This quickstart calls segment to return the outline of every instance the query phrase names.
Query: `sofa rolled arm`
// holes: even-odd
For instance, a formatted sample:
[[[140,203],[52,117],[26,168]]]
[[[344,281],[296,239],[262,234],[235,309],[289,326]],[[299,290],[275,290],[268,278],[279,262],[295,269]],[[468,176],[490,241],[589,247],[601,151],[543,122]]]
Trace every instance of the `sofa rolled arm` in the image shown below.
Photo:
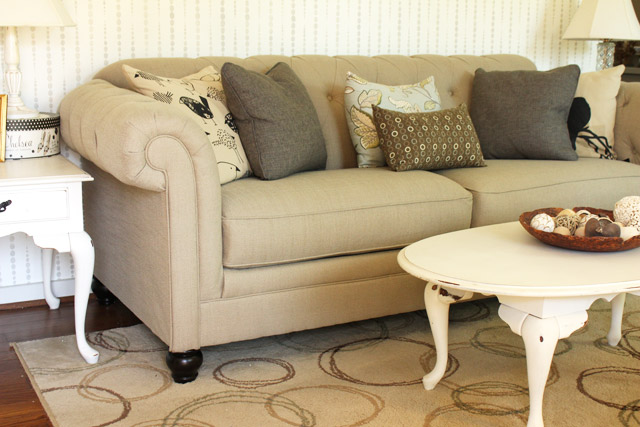
[[[617,105],[616,118],[614,132],[614,150],[619,160],[627,160],[640,165],[640,83],[636,82],[622,82],[620,90],[617,97]]]
[[[78,87],[65,96],[60,105],[61,135],[67,145],[96,166],[124,184],[149,191],[165,193],[166,226],[169,233],[169,257],[158,261],[170,264],[170,277],[167,285],[154,283],[144,284],[150,292],[167,292],[171,301],[170,330],[164,338],[174,353],[198,347],[199,339],[199,311],[200,293],[212,299],[222,294],[221,186],[214,151],[204,132],[189,115],[160,102],[129,90],[117,87],[103,80],[96,79]],[[144,221],[143,216],[131,221]]]
[[[209,142],[200,127],[188,116],[167,105],[135,92],[115,86],[103,80],[96,79],[78,87],[65,96],[60,104],[61,128],[61,135],[64,142],[79,154],[116,178],[126,184],[153,191],[164,191],[166,187],[166,178],[161,166],[151,164],[148,151],[154,140],[158,138],[173,138],[183,146],[193,160],[195,169],[199,172],[204,171],[212,185],[219,185],[218,173],[209,173],[217,170],[215,156]]]

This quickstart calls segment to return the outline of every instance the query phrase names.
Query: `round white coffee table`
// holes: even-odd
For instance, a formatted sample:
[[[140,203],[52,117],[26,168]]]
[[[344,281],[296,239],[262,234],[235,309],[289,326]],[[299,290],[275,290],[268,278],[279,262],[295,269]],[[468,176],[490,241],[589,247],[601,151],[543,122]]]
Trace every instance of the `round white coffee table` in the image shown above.
[[[574,251],[548,246],[528,234],[518,222],[513,222],[463,230],[431,237],[410,245],[399,253],[398,262],[405,271],[428,282],[425,291],[425,304],[437,352],[435,368],[422,378],[425,389],[432,390],[445,374],[448,351],[448,320],[449,306],[452,302],[470,298],[475,293],[497,296],[500,302],[499,315],[524,342],[526,354],[530,401],[529,426],[543,426],[542,407],[543,395],[553,355],[558,339],[566,338],[586,323],[588,309],[595,300],[602,298],[612,302],[612,323],[607,337],[609,345],[616,346],[621,338],[621,326],[625,295],[629,292],[640,296],[640,249],[611,253],[598,253]]]

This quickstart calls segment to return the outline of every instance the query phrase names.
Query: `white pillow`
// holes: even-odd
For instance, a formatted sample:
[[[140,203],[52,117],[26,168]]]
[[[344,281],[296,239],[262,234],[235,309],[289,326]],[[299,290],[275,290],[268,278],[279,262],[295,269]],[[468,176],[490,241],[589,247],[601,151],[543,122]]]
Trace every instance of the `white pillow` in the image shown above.
[[[250,172],[250,167],[230,112],[227,107],[220,74],[213,66],[209,66],[194,74],[179,79],[156,76],[123,64],[122,68],[133,89],[142,94],[168,104],[189,114],[204,131],[212,145],[217,161],[220,180],[222,184],[247,176]]]
[[[350,72],[347,74],[344,99],[345,112],[351,139],[357,154],[358,167],[372,167],[385,166],[384,154],[381,149],[373,120],[372,104],[388,110],[407,113],[416,112],[429,112],[441,110],[441,101],[432,76],[414,84],[395,86],[391,86],[370,82]]]
[[[580,75],[575,97],[584,97],[591,109],[591,117],[586,129],[578,133],[576,144],[576,150],[579,157],[613,158],[614,130],[616,111],[616,97],[619,91],[622,75],[625,69],[624,64],[615,67],[595,72],[584,73]],[[605,143],[608,144],[611,154],[607,154]]]

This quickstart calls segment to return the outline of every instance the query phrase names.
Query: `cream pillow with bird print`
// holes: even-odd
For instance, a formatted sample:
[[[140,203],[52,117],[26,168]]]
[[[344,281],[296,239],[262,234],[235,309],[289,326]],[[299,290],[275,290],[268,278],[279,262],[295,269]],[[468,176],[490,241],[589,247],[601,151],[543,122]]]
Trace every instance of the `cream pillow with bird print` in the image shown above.
[[[249,164],[243,148],[232,117],[227,107],[220,74],[213,66],[209,66],[194,74],[179,79],[162,77],[123,64],[122,68],[133,89],[142,94],[153,98],[189,113],[202,129],[211,143],[217,160],[219,176],[222,184],[247,176],[250,172]]]
[[[379,146],[379,140],[373,120],[372,106],[378,106],[387,110],[408,113],[441,111],[441,101],[432,76],[414,84],[395,86],[391,86],[370,82],[348,71],[346,80],[344,100],[345,113],[352,141],[357,154],[358,167],[378,167],[386,164],[383,152]]]

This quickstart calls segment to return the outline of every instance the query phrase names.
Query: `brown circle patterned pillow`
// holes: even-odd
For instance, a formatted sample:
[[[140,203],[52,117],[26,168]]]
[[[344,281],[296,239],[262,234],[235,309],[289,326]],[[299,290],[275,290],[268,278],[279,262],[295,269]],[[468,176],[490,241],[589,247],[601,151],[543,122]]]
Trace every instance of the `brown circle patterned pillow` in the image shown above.
[[[466,167],[485,166],[484,159],[478,137],[468,112],[467,106],[463,103],[459,107],[433,112],[424,112],[406,113],[393,111],[373,106],[373,117],[381,147],[388,165],[396,171],[417,170],[433,170]]]

